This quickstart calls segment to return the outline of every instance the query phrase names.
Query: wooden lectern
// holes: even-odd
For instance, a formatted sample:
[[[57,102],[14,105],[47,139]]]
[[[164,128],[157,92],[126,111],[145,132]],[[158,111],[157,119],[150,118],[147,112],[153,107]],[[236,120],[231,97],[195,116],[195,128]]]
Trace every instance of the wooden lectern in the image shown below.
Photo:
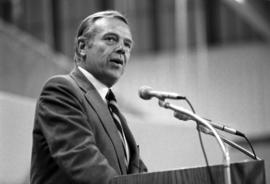
[[[127,175],[117,177],[112,180],[110,184],[224,184],[224,165],[213,165],[215,166],[204,167],[190,168],[186,169],[172,170],[160,172],[155,172],[139,174]],[[231,173],[232,184],[265,184],[265,173],[264,160],[258,161],[249,161],[245,162],[233,163],[230,165]]]

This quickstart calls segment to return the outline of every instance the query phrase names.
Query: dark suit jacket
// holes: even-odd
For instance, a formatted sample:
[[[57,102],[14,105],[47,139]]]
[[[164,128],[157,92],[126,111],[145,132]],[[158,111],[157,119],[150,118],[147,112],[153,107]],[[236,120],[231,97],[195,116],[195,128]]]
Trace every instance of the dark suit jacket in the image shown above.
[[[126,168],[124,161],[124,152],[120,138],[116,127],[105,102],[102,99],[94,87],[76,67],[69,75],[61,75],[53,77],[47,81],[42,91],[37,103],[34,122],[32,155],[31,166],[31,184],[62,184],[77,183],[100,184],[107,183],[115,176],[148,171],[139,156],[139,151],[133,136],[126,123],[122,123],[131,152],[131,156],[129,168]]]

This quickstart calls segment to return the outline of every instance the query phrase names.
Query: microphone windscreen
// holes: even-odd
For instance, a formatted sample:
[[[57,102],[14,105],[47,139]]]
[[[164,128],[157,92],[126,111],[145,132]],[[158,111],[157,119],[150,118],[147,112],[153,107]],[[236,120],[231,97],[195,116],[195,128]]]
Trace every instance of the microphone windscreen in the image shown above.
[[[152,95],[151,97],[150,92],[152,89],[152,88],[148,86],[144,86],[140,87],[140,88],[138,92],[139,92],[139,95],[142,99],[147,100],[151,99]]]

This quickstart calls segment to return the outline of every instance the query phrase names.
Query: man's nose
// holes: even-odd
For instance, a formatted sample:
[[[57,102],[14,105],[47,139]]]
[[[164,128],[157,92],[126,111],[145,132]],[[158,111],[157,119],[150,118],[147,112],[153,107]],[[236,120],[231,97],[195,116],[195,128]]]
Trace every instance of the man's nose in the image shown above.
[[[118,47],[116,50],[117,53],[120,54],[124,55],[125,53],[125,51],[123,47]]]
[[[120,42],[117,47],[116,50],[117,53],[119,54],[123,54],[123,56],[126,52],[126,50],[123,43]]]

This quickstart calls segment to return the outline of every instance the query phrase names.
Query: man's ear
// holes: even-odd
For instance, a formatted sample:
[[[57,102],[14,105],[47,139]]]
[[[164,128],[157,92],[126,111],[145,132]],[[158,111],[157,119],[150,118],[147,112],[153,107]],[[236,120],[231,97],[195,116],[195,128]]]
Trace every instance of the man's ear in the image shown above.
[[[86,56],[86,39],[84,37],[80,37],[80,39],[79,37],[77,42],[78,46],[78,51],[81,56],[84,57]]]

